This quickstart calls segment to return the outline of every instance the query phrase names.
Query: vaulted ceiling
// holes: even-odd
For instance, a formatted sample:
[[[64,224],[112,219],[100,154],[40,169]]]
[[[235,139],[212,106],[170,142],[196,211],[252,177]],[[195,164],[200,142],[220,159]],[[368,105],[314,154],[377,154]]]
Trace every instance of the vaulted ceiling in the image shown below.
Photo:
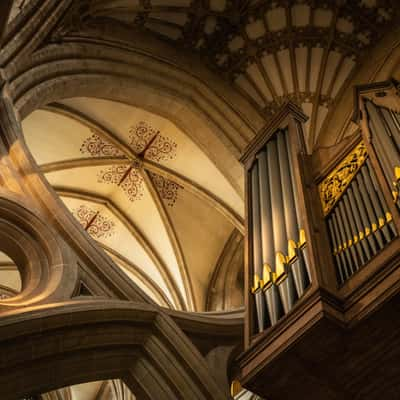
[[[125,273],[159,304],[173,308],[200,311],[205,309],[210,283],[226,243],[234,232],[242,232],[243,200],[215,165],[195,143],[173,123],[155,114],[125,104],[92,98],[72,98],[48,105],[34,112],[23,121],[23,129],[26,142],[40,168],[61,199],[84,229],[109,254]]]
[[[198,54],[206,65],[229,82],[248,99],[259,112],[267,117],[271,116],[287,98],[298,103],[310,118],[306,126],[309,149],[314,146],[328,117],[341,93],[368,55],[369,51],[398,20],[398,5],[396,0],[277,0],[271,1],[245,0],[86,0],[79,3],[80,24],[88,26],[101,26],[107,24],[116,24],[138,30],[144,30],[180,48],[184,53],[191,52]]]

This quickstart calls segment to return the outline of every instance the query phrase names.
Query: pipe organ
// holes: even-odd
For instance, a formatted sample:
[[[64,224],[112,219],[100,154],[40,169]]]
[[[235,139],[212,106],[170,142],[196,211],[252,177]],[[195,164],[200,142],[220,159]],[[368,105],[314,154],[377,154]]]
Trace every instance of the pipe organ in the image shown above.
[[[342,284],[346,281],[358,270],[365,265],[397,235],[395,226],[381,187],[378,183],[377,177],[368,155],[365,144],[361,141],[350,153],[319,185],[319,189],[322,206],[325,215],[332,252],[336,268],[338,283]]]
[[[340,399],[359,395],[370,398],[369,385],[374,385],[377,399],[388,381],[383,398],[395,399],[399,388],[393,386],[400,353],[392,354],[399,346],[393,345],[393,338],[399,337],[398,310],[400,294],[400,87],[396,82],[388,81],[356,86],[353,121],[359,128],[336,145],[319,149],[308,156],[302,138],[302,124],[306,121],[300,110],[291,103],[284,105],[267,127],[256,136],[242,157],[246,173],[245,304],[246,308],[244,350],[237,359],[240,371],[239,379],[243,387],[266,398],[279,399],[307,396],[314,399]]]
[[[369,131],[370,141],[375,151],[386,180],[391,189],[395,203],[400,209],[400,118],[400,113],[389,109],[389,108],[377,105],[369,99],[364,99],[364,108],[367,115],[367,120]]]
[[[255,332],[261,332],[277,323],[279,319],[290,311],[298,299],[302,297],[311,281],[308,252],[307,239],[302,221],[299,203],[299,195],[295,176],[292,144],[288,126],[275,130],[253,155],[252,161],[247,169],[249,231],[249,241],[248,245],[252,285],[251,290],[256,317]]]

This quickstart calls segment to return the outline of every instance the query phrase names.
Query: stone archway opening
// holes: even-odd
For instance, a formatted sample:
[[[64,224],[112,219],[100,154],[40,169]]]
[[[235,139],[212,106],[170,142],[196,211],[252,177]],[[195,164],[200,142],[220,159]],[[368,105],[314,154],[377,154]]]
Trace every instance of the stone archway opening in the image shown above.
[[[0,301],[6,299],[12,298],[21,292],[22,288],[22,281],[20,272],[18,267],[15,261],[4,251],[0,247]]]

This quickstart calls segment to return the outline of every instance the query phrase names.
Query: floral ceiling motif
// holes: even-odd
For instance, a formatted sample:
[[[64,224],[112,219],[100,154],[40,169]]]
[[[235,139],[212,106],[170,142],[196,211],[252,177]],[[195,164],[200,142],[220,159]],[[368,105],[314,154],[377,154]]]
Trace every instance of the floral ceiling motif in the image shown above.
[[[182,186],[170,180],[169,180],[162,176],[151,172],[150,175],[151,179],[161,198],[166,201],[168,205],[172,207],[175,203],[178,197],[178,193],[179,189],[183,189]]]
[[[141,198],[143,195],[143,179],[138,170],[134,165],[129,166],[125,165],[114,165],[112,166],[100,171],[98,178],[98,182],[101,183],[115,184],[120,187],[124,192],[130,201],[134,201]]]
[[[114,165],[100,171],[98,175],[98,183],[115,184],[122,189],[130,201],[134,201],[140,199],[143,195],[143,178],[139,172],[143,167],[142,159],[148,159],[157,162],[175,158],[176,154],[177,144],[169,138],[160,134],[160,132],[152,127],[144,121],[140,121],[129,129],[129,143],[131,148],[137,155],[138,159],[134,160],[131,165]],[[82,144],[80,150],[81,154],[87,154],[93,157],[120,157],[125,158],[124,152],[92,130],[93,135],[85,139]],[[150,173],[151,178],[161,198],[167,200],[168,205],[173,206],[177,198],[178,189],[182,187],[174,182],[154,173]]]
[[[100,137],[96,132],[92,130],[93,135],[86,139],[84,141],[79,151],[83,154],[88,154],[93,157],[124,157],[124,153],[115,146],[109,142]]]
[[[168,137],[161,135],[159,131],[153,128],[144,121],[141,121],[137,124],[129,129],[130,137],[130,147],[138,154],[143,154],[145,158],[158,162],[161,161],[175,158],[176,154],[177,144]]]
[[[95,211],[87,206],[82,204],[80,207],[73,211],[73,214],[82,226],[93,238],[97,239],[104,238],[108,238],[114,234],[115,223],[111,220],[105,217],[99,212]]]

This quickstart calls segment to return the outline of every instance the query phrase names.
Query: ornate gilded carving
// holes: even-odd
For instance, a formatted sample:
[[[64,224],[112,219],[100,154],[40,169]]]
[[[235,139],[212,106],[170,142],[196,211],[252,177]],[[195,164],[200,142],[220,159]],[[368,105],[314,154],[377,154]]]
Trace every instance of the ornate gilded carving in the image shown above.
[[[184,188],[180,185],[162,176],[152,172],[150,172],[150,177],[156,188],[161,198],[166,201],[168,205],[172,207],[175,203],[178,197],[178,193],[179,189],[183,189]]]
[[[324,215],[327,215],[340,198],[343,193],[367,158],[368,154],[364,143],[360,142],[350,153],[319,185],[319,192]]]
[[[100,171],[98,178],[98,182],[102,183],[115,184],[123,190],[130,201],[134,201],[141,198],[143,195],[143,179],[139,172],[135,166],[137,165],[126,166],[128,165],[114,165],[112,166]]]
[[[115,146],[102,138],[92,130],[93,135],[87,138],[82,144],[80,151],[83,154],[89,154],[93,157],[124,157],[124,153]]]
[[[80,207],[73,211],[73,214],[85,230],[93,237],[97,239],[111,237],[114,233],[115,223],[111,220],[105,217],[99,213],[85,205],[81,205]]]

